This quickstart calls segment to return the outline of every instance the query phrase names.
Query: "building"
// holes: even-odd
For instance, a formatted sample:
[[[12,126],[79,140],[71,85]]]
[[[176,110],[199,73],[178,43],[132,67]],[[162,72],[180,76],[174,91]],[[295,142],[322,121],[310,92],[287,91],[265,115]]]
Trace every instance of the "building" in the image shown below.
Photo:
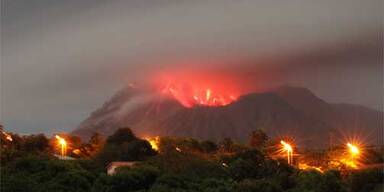
[[[54,155],[54,156],[61,160],[75,160],[76,158],[71,157],[67,156],[63,156],[55,154]]]
[[[120,167],[134,167],[137,162],[133,161],[126,161],[122,162],[112,162],[108,164],[106,168],[107,170],[107,174],[110,175],[114,175],[116,173],[116,169]]]

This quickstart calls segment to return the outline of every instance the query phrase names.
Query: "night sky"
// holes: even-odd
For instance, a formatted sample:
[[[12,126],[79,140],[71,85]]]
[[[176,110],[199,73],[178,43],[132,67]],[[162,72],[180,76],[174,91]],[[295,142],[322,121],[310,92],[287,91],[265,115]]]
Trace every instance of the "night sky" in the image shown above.
[[[383,55],[382,4],[381,0],[371,0],[275,1],[263,0],[171,1],[115,0],[110,1],[72,0],[59,1],[45,0],[1,0],[1,122],[7,130],[20,133],[48,133],[72,130],[84,119],[123,86],[130,82],[146,81],[155,72],[176,68],[183,69],[186,64],[202,70],[213,70],[230,71],[229,76],[245,77],[267,86],[273,86],[286,84],[308,88],[321,98],[329,102],[358,104],[379,110],[383,108]]]

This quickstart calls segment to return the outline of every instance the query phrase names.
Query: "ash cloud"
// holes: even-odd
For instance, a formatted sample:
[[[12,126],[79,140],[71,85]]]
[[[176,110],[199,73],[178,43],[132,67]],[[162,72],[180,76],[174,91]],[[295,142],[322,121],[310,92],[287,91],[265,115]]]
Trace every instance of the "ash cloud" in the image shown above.
[[[381,110],[383,105],[382,27],[381,0],[347,0],[335,1],[329,0],[313,2],[299,0],[289,1],[169,1],[165,3],[137,1],[55,1],[41,0],[32,2],[28,0],[3,0],[2,5],[1,34],[1,120],[8,130],[24,133],[44,132],[49,133],[72,129],[91,112],[127,83],[134,82],[141,83],[151,78],[153,73],[159,71],[166,71],[170,68],[185,69],[187,65],[205,71],[218,71],[234,78],[239,77],[247,82],[260,84],[263,88],[283,84],[307,87],[329,102],[355,103]],[[198,61],[191,64],[185,64],[179,60]]]

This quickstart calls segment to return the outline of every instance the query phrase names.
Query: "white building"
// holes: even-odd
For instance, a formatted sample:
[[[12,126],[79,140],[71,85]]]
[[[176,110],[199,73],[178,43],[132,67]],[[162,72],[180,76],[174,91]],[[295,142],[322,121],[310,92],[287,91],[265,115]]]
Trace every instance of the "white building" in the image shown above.
[[[130,161],[126,161],[122,162],[112,162],[108,164],[106,168],[107,168],[107,174],[110,175],[114,175],[116,173],[116,169],[120,167],[132,167],[138,162]]]
[[[72,157],[66,156],[65,156],[54,154],[54,156],[61,160],[75,160],[77,159]]]

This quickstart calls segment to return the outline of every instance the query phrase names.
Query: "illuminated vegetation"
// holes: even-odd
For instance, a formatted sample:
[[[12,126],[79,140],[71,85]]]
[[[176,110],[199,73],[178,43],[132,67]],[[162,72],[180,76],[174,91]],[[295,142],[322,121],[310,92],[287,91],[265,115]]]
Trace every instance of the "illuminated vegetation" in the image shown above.
[[[135,136],[129,128],[122,128],[106,139],[95,133],[88,142],[81,142],[79,138],[69,135],[59,135],[66,140],[67,154],[76,160],[59,160],[54,154],[61,154],[61,145],[55,137],[47,138],[43,135],[20,136],[9,133],[1,135],[1,191],[60,191],[121,192],[125,191],[174,192],[190,192],[194,191],[209,192],[246,192],[250,191],[271,192],[296,192],[305,191],[322,192],[326,191],[333,192],[381,191],[383,187],[383,181],[384,175],[382,169],[351,169],[344,167],[337,170],[323,169],[327,165],[316,164],[320,157],[329,158],[326,151],[317,153],[309,151],[302,152],[300,156],[293,143],[289,142],[290,147],[284,146],[280,140],[273,142],[267,142],[268,137],[260,131],[253,132],[250,137],[249,145],[239,144],[227,138],[219,142],[207,141],[200,141],[190,138],[157,137],[142,139]],[[106,165],[113,161],[137,161],[137,165],[131,168],[121,167],[117,169],[117,174],[110,176],[106,174]],[[364,150],[365,154],[370,154],[369,158],[372,164],[383,163],[382,152],[370,152]],[[341,146],[339,150],[335,149],[335,153],[345,152],[344,156],[353,154],[356,161],[357,155],[356,150]],[[269,151],[271,143],[275,143],[276,151],[284,150],[283,155],[273,155]],[[291,156],[288,163],[286,155],[294,150],[296,156]],[[358,155],[363,155],[360,148]],[[12,137],[12,141],[6,137]]]

